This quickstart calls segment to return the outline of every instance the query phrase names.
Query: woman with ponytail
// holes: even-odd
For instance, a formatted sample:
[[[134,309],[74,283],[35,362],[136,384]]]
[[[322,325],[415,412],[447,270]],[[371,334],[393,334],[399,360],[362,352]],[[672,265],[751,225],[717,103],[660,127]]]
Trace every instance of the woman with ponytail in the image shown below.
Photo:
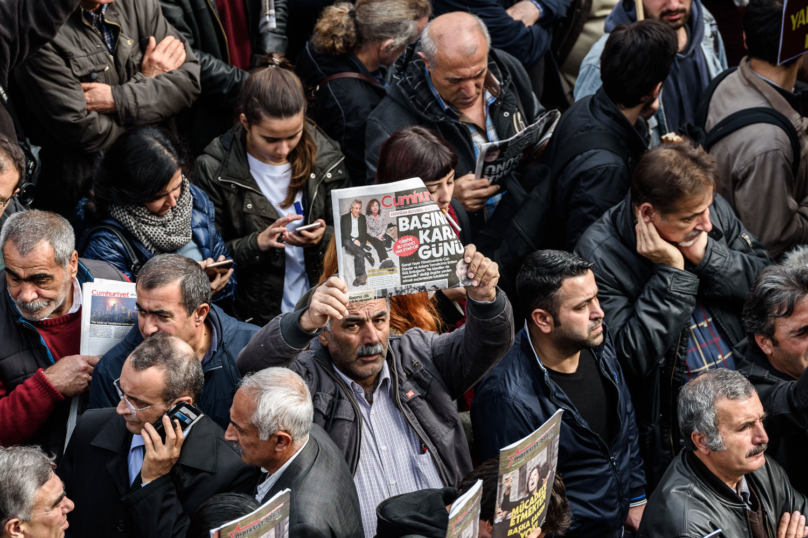
[[[235,313],[239,319],[263,325],[282,312],[292,311],[297,301],[319,277],[322,255],[333,232],[330,190],[351,186],[344,159],[338,145],[306,117],[307,101],[301,81],[294,73],[288,61],[276,53],[264,57],[243,85],[239,99],[239,123],[210,144],[196,162],[194,182],[207,192],[216,209],[216,223],[238,266],[239,285],[235,303]],[[312,229],[297,230],[306,225],[320,226]]]
[[[385,69],[392,65],[409,43],[417,39],[431,15],[430,0],[357,0],[355,4],[340,2],[325,8],[315,26],[313,36],[297,59],[296,71],[314,95],[312,118],[343,147],[350,176],[356,185],[373,183],[373,178],[368,178],[364,161],[365,135],[365,122],[370,114],[386,95]]]

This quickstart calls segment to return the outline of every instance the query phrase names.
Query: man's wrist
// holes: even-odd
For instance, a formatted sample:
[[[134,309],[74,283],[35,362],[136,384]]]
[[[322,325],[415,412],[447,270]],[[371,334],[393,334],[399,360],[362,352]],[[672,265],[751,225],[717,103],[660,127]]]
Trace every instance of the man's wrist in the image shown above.
[[[531,3],[536,7],[539,12],[538,20],[539,18],[540,20],[543,13],[543,9],[542,5],[537,1],[539,0],[530,0]]]

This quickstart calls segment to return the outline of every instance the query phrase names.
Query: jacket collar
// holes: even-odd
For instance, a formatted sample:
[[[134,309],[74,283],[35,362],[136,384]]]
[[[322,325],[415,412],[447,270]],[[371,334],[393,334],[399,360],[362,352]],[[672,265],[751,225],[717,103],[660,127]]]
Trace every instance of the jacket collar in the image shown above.
[[[319,451],[319,445],[314,436],[313,430],[306,445],[284,471],[275,484],[270,489],[261,501],[262,504],[267,501],[279,492],[288,489],[293,489],[296,481],[302,476],[306,474],[313,464]],[[316,424],[313,429],[317,427]]]
[[[805,130],[802,126],[805,121],[800,115],[777,90],[764,80],[759,77],[749,65],[747,56],[742,59],[738,70],[743,81],[748,85],[758,92],[770,103],[771,107],[786,116],[800,133]]]
[[[760,368],[776,379],[791,382],[795,380],[774,368],[756,342],[747,336],[735,347],[737,360],[744,360]]]
[[[645,152],[648,148],[649,140],[644,139],[641,133],[645,133],[647,139],[648,130],[647,124],[643,118],[638,118],[636,125],[632,125],[624,115],[606,94],[601,86],[589,102],[590,113],[614,134],[627,142],[632,152],[638,156]]]

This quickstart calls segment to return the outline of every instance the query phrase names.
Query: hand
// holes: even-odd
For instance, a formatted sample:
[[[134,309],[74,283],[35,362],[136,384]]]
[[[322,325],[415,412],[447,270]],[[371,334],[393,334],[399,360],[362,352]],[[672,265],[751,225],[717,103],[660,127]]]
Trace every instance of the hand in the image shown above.
[[[148,44],[142,60],[141,71],[145,77],[154,77],[160,74],[167,73],[180,67],[184,64],[186,57],[185,43],[170,35],[157,44],[154,36],[150,36]]]
[[[513,20],[522,22],[527,28],[537,23],[541,15],[540,9],[530,0],[521,0],[506,10],[506,12]]]
[[[527,537],[528,538],[540,538],[541,534],[541,529],[542,528],[538,527],[534,529],[533,529]]]
[[[361,241],[355,240],[352,242],[357,246],[361,247],[362,246],[360,242]]]
[[[235,269],[231,268],[225,273],[217,273],[213,280],[210,281],[211,294],[214,295],[223,289],[227,284]],[[203,269],[203,271],[206,267],[214,262],[213,258],[209,258],[198,262]],[[225,255],[220,255],[216,261],[220,262],[226,260]]]
[[[321,226],[318,228],[296,232],[288,232],[284,233],[284,240],[288,245],[302,247],[314,246],[320,243],[324,235],[326,227],[326,223],[323,219],[319,219],[315,222],[320,222]]]
[[[666,265],[684,270],[684,258],[680,250],[660,237],[653,223],[649,221],[646,223],[642,215],[639,215],[637,224],[635,225],[637,236],[637,253],[656,264]]]
[[[465,247],[465,260],[469,265],[467,272],[468,278],[473,278],[472,285],[465,287],[468,297],[476,301],[481,301],[488,302],[493,301],[496,297],[496,287],[499,277],[498,264],[476,251],[475,245],[471,244]]]
[[[67,398],[79,395],[87,390],[89,386],[94,368],[102,356],[74,355],[70,355],[62,358],[43,372],[50,384],[61,394]]]
[[[326,325],[331,318],[341,319],[348,314],[347,306],[349,302],[347,294],[348,289],[346,284],[337,276],[333,276],[317,288],[312,297],[309,307],[301,316],[299,322],[301,328],[306,331],[312,333]]]
[[[473,174],[467,174],[455,180],[455,185],[453,193],[453,197],[461,204],[466,211],[472,213],[477,211],[483,207],[486,201],[500,190],[500,185],[490,185],[490,181],[485,178],[475,179]]]
[[[466,292],[466,288],[462,287],[455,287],[451,288],[447,288],[440,291],[450,300],[456,302],[461,300],[465,300],[467,295]]]
[[[260,251],[266,251],[272,248],[277,248],[281,249],[285,248],[285,244],[279,241],[280,235],[286,232],[286,225],[293,221],[303,219],[302,215],[288,214],[277,220],[258,235],[257,240]]]
[[[168,474],[180,456],[181,448],[184,442],[184,434],[177,420],[173,428],[168,415],[162,415],[162,422],[166,435],[165,444],[151,423],[146,423],[141,434],[144,440],[145,454],[141,471],[142,484],[146,484]]]
[[[791,514],[785,512],[781,518],[777,534],[777,538],[805,538],[808,534],[808,527],[805,526],[806,520],[805,516],[801,515],[799,511],[796,511]]]
[[[677,246],[685,258],[695,265],[698,266],[701,262],[704,256],[708,242],[708,234],[702,231],[694,244],[688,247]]]
[[[81,83],[85,99],[88,112],[95,112],[103,114],[108,114],[116,112],[115,104],[110,85],[99,83]]]
[[[630,510],[624,524],[624,527],[629,530],[633,533],[637,533],[639,528],[642,517],[646,504],[645,504],[628,509]]]

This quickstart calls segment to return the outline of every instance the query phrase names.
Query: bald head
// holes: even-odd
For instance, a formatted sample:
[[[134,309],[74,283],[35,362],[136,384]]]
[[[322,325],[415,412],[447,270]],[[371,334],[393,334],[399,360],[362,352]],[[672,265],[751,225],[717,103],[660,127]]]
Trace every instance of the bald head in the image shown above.
[[[426,62],[433,68],[439,63],[442,57],[455,61],[474,57],[482,49],[487,57],[490,44],[490,37],[486,26],[477,16],[465,12],[452,12],[437,17],[426,26],[422,34],[421,43],[421,51]]]

